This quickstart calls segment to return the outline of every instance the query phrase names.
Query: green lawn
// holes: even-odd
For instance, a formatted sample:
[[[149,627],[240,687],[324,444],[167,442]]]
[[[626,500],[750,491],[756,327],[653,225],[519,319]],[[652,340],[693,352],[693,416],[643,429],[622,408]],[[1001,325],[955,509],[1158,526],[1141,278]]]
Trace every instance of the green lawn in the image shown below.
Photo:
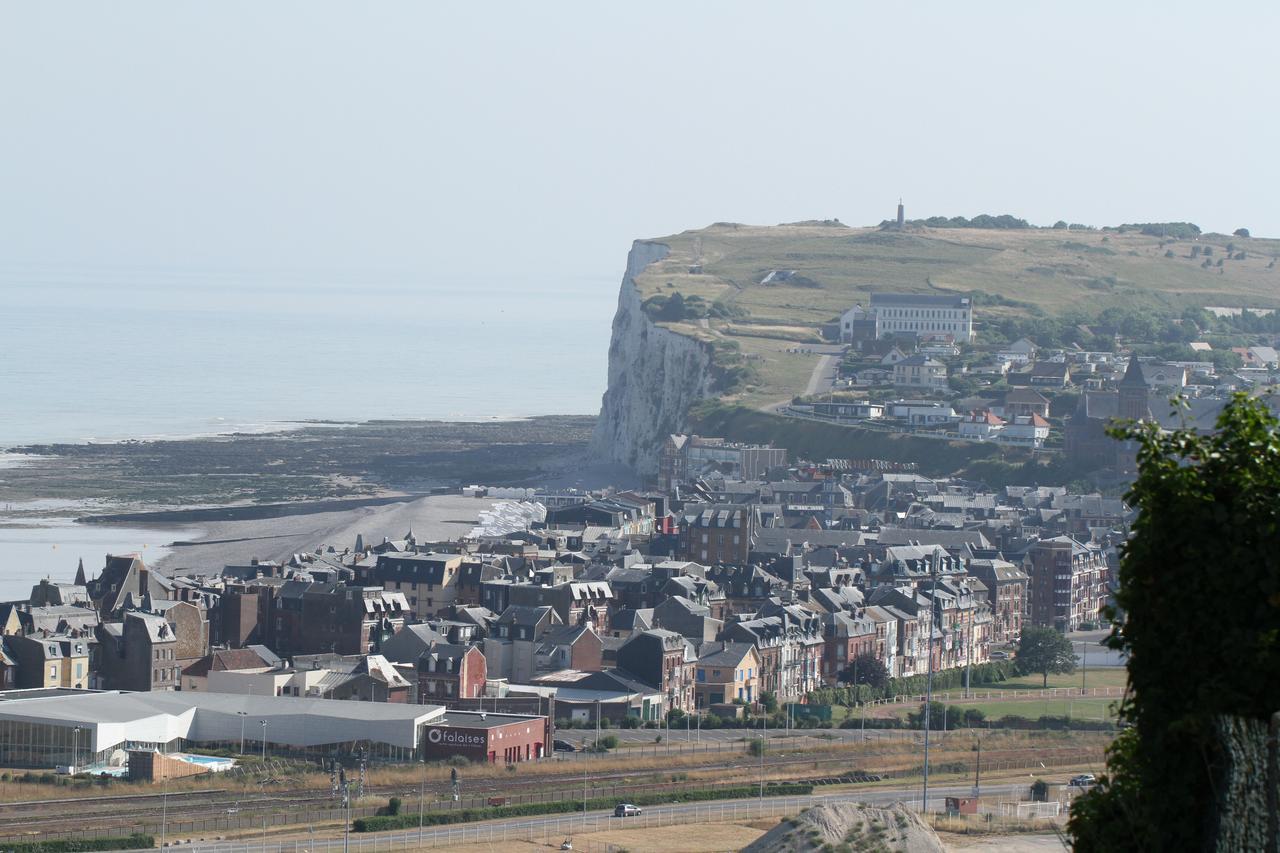
[[[1119,698],[1077,698],[1063,697],[1020,700],[960,702],[949,702],[947,707],[958,707],[964,709],[977,708],[989,719],[996,719],[1008,715],[1018,715],[1034,719],[1043,716],[1070,716],[1074,718],[1097,719],[1114,718]]]
[[[1124,667],[1108,667],[1102,668],[1094,667],[1085,672],[1085,684],[1088,688],[1101,687],[1123,688],[1126,684],[1127,672]],[[1042,690],[1043,675],[1030,675],[1017,677],[1004,682],[974,688],[984,691],[991,690]],[[1082,683],[1082,672],[1078,668],[1075,673],[1070,675],[1049,675],[1048,688],[1080,688]]]

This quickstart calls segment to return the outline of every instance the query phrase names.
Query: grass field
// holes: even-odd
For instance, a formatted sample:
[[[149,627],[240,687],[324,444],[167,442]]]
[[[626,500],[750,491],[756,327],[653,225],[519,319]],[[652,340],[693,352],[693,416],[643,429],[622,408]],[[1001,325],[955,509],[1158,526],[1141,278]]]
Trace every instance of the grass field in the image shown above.
[[[1243,306],[1280,307],[1280,265],[1270,266],[1280,255],[1280,240],[1203,235],[1196,241],[1168,241],[1138,233],[1041,229],[998,230],[913,228],[902,232],[828,225],[755,226],[719,224],[657,239],[671,248],[668,257],[643,270],[635,279],[643,297],[676,292],[734,306],[745,314],[734,321],[712,320],[706,329],[676,328],[683,333],[737,340],[762,358],[763,383],[737,402],[753,407],[788,398],[804,390],[809,374],[776,358],[789,342],[810,342],[822,324],[830,322],[855,303],[865,304],[871,292],[976,294],[975,326],[981,339],[983,324],[1004,316],[1034,316],[1078,309],[1088,316],[1128,306],[1174,314],[1189,306]],[[1189,255],[1192,246],[1214,246],[1214,261],[1224,256],[1229,242],[1248,257],[1205,268]],[[796,270],[802,283],[761,281],[775,269]]]

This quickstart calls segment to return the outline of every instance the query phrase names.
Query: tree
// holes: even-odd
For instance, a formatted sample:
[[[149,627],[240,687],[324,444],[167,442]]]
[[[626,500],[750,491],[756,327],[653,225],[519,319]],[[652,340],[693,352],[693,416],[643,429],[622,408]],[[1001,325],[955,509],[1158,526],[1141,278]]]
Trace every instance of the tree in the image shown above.
[[[776,695],[771,691],[764,691],[759,694],[759,702],[767,713],[772,713],[777,709],[778,705]]]
[[[1240,228],[1233,231],[1233,236],[1244,238],[1249,238],[1251,234],[1248,228]]]
[[[678,291],[671,294],[666,301],[658,311],[658,319],[669,321],[677,321],[685,319],[686,313],[685,300],[682,294]]]
[[[1268,718],[1280,705],[1280,558],[1274,546],[1280,523],[1280,422],[1262,401],[1238,393],[1222,411],[1212,434],[1181,430],[1162,432],[1156,424],[1132,424],[1112,429],[1112,436],[1137,444],[1138,477],[1125,498],[1140,511],[1121,557],[1110,647],[1128,654],[1129,693],[1119,713],[1123,730],[1108,752],[1107,771],[1093,790],[1073,803],[1069,828],[1076,851],[1214,849],[1215,805],[1228,758],[1218,734],[1219,720],[1227,716],[1265,731]],[[1231,571],[1206,571],[1206,566],[1232,566]]]
[[[876,688],[881,688],[887,683],[889,676],[887,668],[881,659],[874,654],[863,653],[854,657],[846,667],[839,673],[839,681],[848,684],[864,684]]]
[[[1024,675],[1038,673],[1043,675],[1044,684],[1047,688],[1047,678],[1050,673],[1059,674],[1070,674],[1074,672],[1076,664],[1074,649],[1065,636],[1053,628],[1048,627],[1032,626],[1023,629],[1015,662],[1020,673]]]

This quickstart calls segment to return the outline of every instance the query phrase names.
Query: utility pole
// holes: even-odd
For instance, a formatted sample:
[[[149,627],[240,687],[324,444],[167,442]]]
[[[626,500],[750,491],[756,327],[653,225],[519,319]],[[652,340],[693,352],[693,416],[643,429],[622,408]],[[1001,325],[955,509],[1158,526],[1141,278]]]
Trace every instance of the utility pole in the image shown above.
[[[1082,696],[1086,695],[1087,687],[1087,650],[1088,642],[1087,639],[1082,642],[1082,653],[1081,657],[1082,665]]]
[[[933,669],[933,658],[932,654],[934,626],[936,614],[937,561],[930,557],[932,587],[929,605],[929,620],[927,650],[928,664],[926,699],[924,715],[924,746],[922,812],[928,813],[929,750],[930,739]]]
[[[160,847],[163,851],[166,843],[167,827],[167,768],[162,765],[163,781],[164,785],[162,799],[162,827]]]
[[[977,753],[975,773],[975,780],[973,792],[975,798],[980,798],[980,781],[981,759],[981,737],[977,737]]]
[[[760,742],[760,770],[759,795],[761,802],[763,801],[764,779],[764,757],[767,740],[767,716],[762,716],[762,729],[764,733]]]
[[[424,823],[424,806],[425,784],[427,769],[426,753],[424,744],[423,754],[422,771],[420,782],[419,813],[418,841],[420,848],[422,843]],[[454,768],[455,773],[457,768]]]
[[[349,853],[349,837],[351,821],[351,783],[348,781],[344,783],[344,805],[345,809],[344,842],[343,849],[344,853]]]

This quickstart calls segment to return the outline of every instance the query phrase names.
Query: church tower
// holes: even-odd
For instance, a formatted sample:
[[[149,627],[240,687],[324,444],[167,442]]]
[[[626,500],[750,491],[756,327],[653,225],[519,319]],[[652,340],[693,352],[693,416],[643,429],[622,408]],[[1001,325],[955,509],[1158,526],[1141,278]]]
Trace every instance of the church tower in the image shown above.
[[[1124,420],[1142,420],[1151,418],[1148,396],[1148,387],[1136,355],[1132,354],[1124,376],[1118,385],[1117,418]]]
[[[905,209],[901,198],[900,198],[897,209],[897,229],[903,229],[905,222]]]

